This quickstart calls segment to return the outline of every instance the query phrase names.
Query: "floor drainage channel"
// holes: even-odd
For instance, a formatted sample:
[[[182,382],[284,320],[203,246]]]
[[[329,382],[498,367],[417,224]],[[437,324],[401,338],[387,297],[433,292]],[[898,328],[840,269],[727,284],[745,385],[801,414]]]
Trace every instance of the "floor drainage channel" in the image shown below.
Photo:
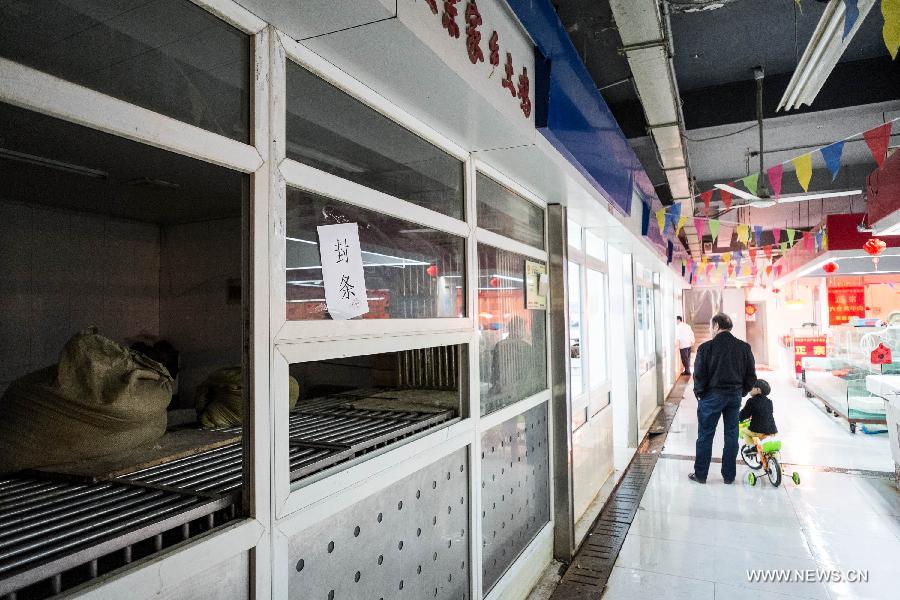
[[[640,501],[648,484],[683,395],[684,382],[680,381],[659,412],[620,481],[607,501],[552,595],[550,600],[566,600],[600,598],[604,590],[630,527],[638,510]]]

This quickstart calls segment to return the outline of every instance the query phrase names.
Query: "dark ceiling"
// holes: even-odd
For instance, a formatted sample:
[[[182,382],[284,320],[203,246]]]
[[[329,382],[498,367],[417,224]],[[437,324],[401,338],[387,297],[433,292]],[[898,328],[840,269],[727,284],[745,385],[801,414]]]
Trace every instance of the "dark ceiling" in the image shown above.
[[[766,71],[764,110],[766,119],[778,115],[775,109],[826,5],[817,0],[780,0],[668,0],[675,51],[673,59],[688,130],[756,120],[755,87],[752,70],[758,64]],[[590,73],[627,137],[634,138],[647,135],[643,110],[629,79],[630,69],[620,50],[622,43],[607,0],[555,0],[557,12]],[[795,110],[797,114],[900,99],[900,61],[892,61],[882,39],[883,19],[877,4],[867,16],[813,106]]]

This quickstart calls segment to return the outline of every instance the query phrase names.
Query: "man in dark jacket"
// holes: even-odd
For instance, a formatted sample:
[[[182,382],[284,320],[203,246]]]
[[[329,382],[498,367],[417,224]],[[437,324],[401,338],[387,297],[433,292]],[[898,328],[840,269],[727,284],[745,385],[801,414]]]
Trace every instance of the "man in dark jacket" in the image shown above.
[[[752,390],[756,381],[755,362],[750,345],[734,337],[731,332],[733,324],[729,316],[720,313],[712,318],[713,339],[700,345],[697,351],[694,368],[694,392],[698,402],[698,433],[694,471],[689,475],[690,480],[705,484],[711,460],[713,440],[721,414],[724,422],[724,442],[721,473],[726,484],[733,483],[736,473],[736,460],[738,452],[738,429],[741,398]]]

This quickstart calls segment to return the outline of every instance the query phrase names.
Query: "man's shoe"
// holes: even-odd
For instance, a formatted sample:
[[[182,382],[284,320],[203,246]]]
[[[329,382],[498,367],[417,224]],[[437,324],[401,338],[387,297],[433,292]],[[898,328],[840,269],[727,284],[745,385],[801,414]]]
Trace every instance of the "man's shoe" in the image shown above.
[[[706,480],[698,478],[694,473],[690,473],[688,477],[689,477],[689,479],[697,483],[702,484],[706,484]]]
[[[726,479],[725,478],[724,483],[728,485],[732,485],[734,483],[734,479]]]

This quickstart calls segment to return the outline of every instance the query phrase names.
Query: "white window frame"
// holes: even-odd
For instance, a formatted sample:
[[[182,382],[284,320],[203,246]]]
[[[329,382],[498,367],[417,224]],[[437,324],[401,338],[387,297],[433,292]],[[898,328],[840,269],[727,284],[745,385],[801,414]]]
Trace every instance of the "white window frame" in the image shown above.
[[[481,435],[487,430],[549,400],[549,324],[546,312],[548,388],[483,417],[480,413],[480,380],[478,315],[478,244],[485,244],[548,263],[547,251],[477,228],[476,169],[543,209],[545,220],[544,242],[546,247],[546,203],[472,155],[293,39],[278,31],[273,34],[270,66],[271,120],[271,211],[268,225],[270,250],[271,394],[274,398],[286,397],[289,363],[454,344],[468,345],[469,396],[464,418],[453,425],[424,432],[392,448],[370,454],[346,468],[329,469],[321,475],[290,483],[288,456],[287,404],[272,402],[272,484],[274,512],[272,590],[274,597],[288,597],[288,540],[311,525],[372,494],[427,465],[464,447],[468,448],[470,504],[470,598],[481,597]],[[286,212],[286,188],[301,189],[465,238],[466,248],[466,318],[456,318],[329,321],[287,321],[286,316],[285,230]],[[464,163],[465,220],[459,220],[286,158],[286,61],[292,61]],[[551,496],[550,522],[532,542],[525,554],[548,550],[552,543],[553,500]],[[490,596],[503,591],[499,583]]]
[[[152,593],[161,591],[163,586],[174,586],[193,577],[198,569],[210,568],[246,551],[255,555],[249,576],[255,598],[268,597],[270,592],[270,555],[267,544],[260,543],[271,526],[269,490],[270,442],[268,435],[270,414],[269,371],[269,309],[266,291],[268,287],[269,207],[265,200],[269,198],[268,91],[267,69],[270,33],[264,22],[237,4],[226,0],[190,0],[251,37],[251,63],[255,66],[251,90],[251,144],[241,142],[4,58],[0,58],[0,101],[15,106],[119,137],[230,169],[251,177],[247,226],[250,230],[252,261],[250,279],[255,291],[246,298],[251,310],[250,351],[252,408],[245,424],[244,498],[246,514],[214,533],[164,551],[150,562],[92,582],[82,595],[114,597],[131,594],[136,588]]]
[[[579,265],[581,316],[581,329],[580,348],[582,364],[582,377],[585,382],[579,393],[571,392],[572,412],[581,411],[585,412],[585,420],[572,428],[573,432],[590,423],[611,406],[609,395],[611,389],[609,365],[609,270],[607,261],[587,253],[586,239],[589,229],[576,222],[571,222],[579,228],[581,236],[580,242],[581,247],[574,245],[570,239],[567,250],[569,261]],[[590,368],[590,318],[587,308],[588,297],[591,292],[588,288],[588,269],[602,273],[604,278],[603,302],[605,323],[603,344],[605,367],[605,377],[596,380]],[[595,411],[590,407],[603,403],[602,407]]]

